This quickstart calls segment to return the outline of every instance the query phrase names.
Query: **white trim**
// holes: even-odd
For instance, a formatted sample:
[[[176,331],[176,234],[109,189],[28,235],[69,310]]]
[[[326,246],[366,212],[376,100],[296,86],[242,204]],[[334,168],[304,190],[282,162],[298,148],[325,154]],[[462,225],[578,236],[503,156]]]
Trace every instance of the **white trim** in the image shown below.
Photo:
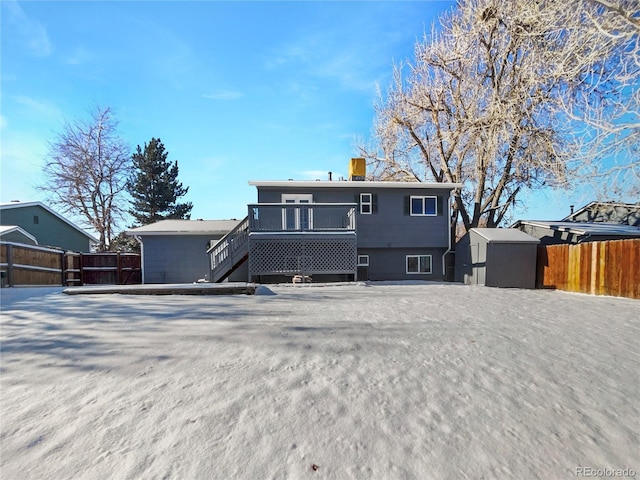
[[[313,208],[306,208],[306,228],[302,229],[302,225],[301,225],[303,218],[301,205],[309,205],[313,204],[313,194],[281,194],[281,202],[286,206],[282,210],[282,226],[283,230],[292,230],[288,228],[288,217],[290,209],[286,207],[289,205],[294,205],[294,218],[289,220],[293,220],[294,226],[293,230],[298,231],[301,230],[313,230]]]
[[[391,188],[414,189],[448,189],[463,188],[463,183],[415,182],[379,181],[248,181],[249,186],[264,187],[326,188],[328,187],[335,188],[357,188],[361,189],[366,188]]]
[[[364,192],[365,193],[360,193],[360,205],[359,212],[360,214],[369,215],[373,213],[373,195],[372,193]],[[370,196],[369,197],[369,201],[365,201],[362,197],[366,195]],[[369,211],[367,212],[363,211],[363,210],[364,205],[369,207]]]
[[[360,253],[357,257],[357,266],[369,266],[369,256],[370,255],[366,254],[361,255]],[[361,262],[361,258],[364,259]],[[365,256],[366,258],[366,260],[364,260]]]
[[[432,255],[406,255],[405,260],[406,274],[411,275],[423,275],[432,274],[433,269],[432,260]],[[429,270],[425,272],[410,272],[408,263],[410,258],[418,258],[418,270],[420,267],[420,257],[429,257]]]

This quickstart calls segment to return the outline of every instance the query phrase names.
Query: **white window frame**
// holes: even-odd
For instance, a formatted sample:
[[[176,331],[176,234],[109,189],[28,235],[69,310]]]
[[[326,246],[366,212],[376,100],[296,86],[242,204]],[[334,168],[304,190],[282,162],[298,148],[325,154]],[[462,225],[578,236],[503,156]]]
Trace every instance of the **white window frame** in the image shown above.
[[[313,208],[310,206],[306,208],[301,206],[302,205],[313,204],[313,194],[281,194],[281,202],[291,204],[291,208],[285,206],[282,210],[282,226],[283,230],[301,230],[302,224],[306,222],[306,226],[305,230],[313,230]],[[292,229],[288,228],[288,215],[292,215],[293,227]],[[305,208],[304,214],[301,214],[301,208]]]
[[[405,263],[406,269],[406,274],[411,275],[420,275],[431,274],[433,269],[432,260],[432,255],[406,255]],[[418,258],[418,270],[420,269],[420,257],[428,258],[428,271],[410,271],[409,268],[409,258]]]
[[[358,255],[357,260],[357,266],[369,266],[369,255]]]
[[[361,193],[360,196],[360,214],[372,214],[373,212],[373,194],[369,193]],[[365,196],[368,196],[368,201],[365,201]],[[365,207],[368,207],[368,211],[365,211]]]
[[[438,207],[437,203],[438,201],[437,196],[410,196],[410,216],[437,216]],[[434,213],[427,213],[426,210],[427,199],[433,199],[435,204]],[[414,206],[414,199],[420,199],[422,206],[422,213],[414,213],[413,204]]]

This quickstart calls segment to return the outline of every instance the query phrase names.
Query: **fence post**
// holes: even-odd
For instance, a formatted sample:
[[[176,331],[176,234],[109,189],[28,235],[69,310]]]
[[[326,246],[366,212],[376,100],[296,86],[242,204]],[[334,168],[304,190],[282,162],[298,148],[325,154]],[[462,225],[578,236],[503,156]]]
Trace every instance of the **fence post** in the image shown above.
[[[66,274],[65,261],[66,257],[65,255],[65,251],[60,252],[60,260],[61,280],[61,284],[62,286],[66,286]]]
[[[116,252],[116,282],[118,285],[122,285],[122,268],[121,261],[120,252]]]
[[[13,272],[14,274],[13,261],[13,245],[9,244],[7,246],[7,283],[9,287],[14,287],[14,278]]]
[[[80,286],[84,286],[84,269],[83,258],[83,254],[84,253],[80,252],[79,257],[79,274]]]

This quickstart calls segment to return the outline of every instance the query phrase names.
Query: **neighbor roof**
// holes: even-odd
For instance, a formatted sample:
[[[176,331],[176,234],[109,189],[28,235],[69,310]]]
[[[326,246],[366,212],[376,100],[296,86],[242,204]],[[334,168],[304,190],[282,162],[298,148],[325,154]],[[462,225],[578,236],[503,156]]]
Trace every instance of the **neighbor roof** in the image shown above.
[[[136,228],[131,229],[126,231],[127,235],[187,235],[226,234],[238,225],[241,221],[234,219],[226,220],[164,220]]]
[[[614,235],[619,236],[640,237],[640,227],[628,225],[599,222],[582,222],[560,221],[519,220],[516,224],[522,224],[540,227],[558,231],[581,235],[599,236]]]
[[[35,206],[41,207],[42,208],[70,226],[75,229],[95,243],[100,242],[97,238],[90,234],[67,219],[41,202],[36,201],[34,202],[22,202],[14,201],[16,202],[0,203],[0,210],[20,208],[25,208]]]
[[[37,239],[32,235],[20,227],[12,225],[0,225],[0,235],[8,234],[14,232],[18,232],[25,236],[37,244]]]
[[[425,189],[447,189],[462,188],[463,184],[459,183],[418,182],[377,181],[309,181],[311,180],[297,181],[290,180],[288,181],[248,181],[249,185],[260,187],[284,187],[325,188],[329,187],[334,188],[360,188],[365,187],[388,188]]]
[[[490,243],[540,243],[540,240],[514,228],[473,228],[469,230],[474,232],[484,238]]]

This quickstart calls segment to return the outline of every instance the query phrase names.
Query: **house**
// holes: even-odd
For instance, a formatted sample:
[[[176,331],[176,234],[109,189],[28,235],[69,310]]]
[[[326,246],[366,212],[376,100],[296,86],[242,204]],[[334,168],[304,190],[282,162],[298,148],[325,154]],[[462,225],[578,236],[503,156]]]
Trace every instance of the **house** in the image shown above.
[[[61,215],[40,202],[12,202],[0,204],[0,225],[18,227],[32,237],[35,242],[41,246],[56,247],[67,251],[82,252],[90,252],[92,245],[98,242],[96,238],[77,226]]]
[[[7,242],[30,245],[37,245],[38,243],[35,237],[34,237],[20,227],[19,226],[11,225],[6,226],[4,225],[0,225],[0,241]]]
[[[191,283],[201,279],[208,279],[209,272],[207,251],[211,241],[215,242],[237,226],[241,222],[233,220],[165,220],[126,231],[127,234],[137,239],[141,246],[142,283]],[[242,275],[242,281],[246,280],[247,276],[246,272],[238,271],[235,275]]]
[[[612,224],[628,225],[640,227],[640,203],[633,204],[610,202],[598,202],[594,201],[581,208],[567,216],[562,221],[581,222],[614,223]]]
[[[212,281],[219,281],[244,262],[248,263],[248,281],[267,283],[290,281],[295,276],[312,277],[314,281],[369,280],[443,280],[445,276],[445,258],[451,251],[450,207],[452,190],[462,184],[371,181],[365,180],[364,159],[351,159],[349,180],[307,181],[249,181],[257,190],[257,203],[248,204],[248,215],[232,232],[209,249]]]
[[[596,241],[636,238],[640,238],[640,227],[636,226],[612,223],[596,222],[552,221],[524,220],[519,220],[511,226],[540,240],[542,245],[549,245],[567,243],[573,244]]]
[[[536,272],[537,246],[541,241],[519,230],[511,228],[472,228],[456,243],[455,274],[455,280],[458,282],[496,287],[535,288]]]

